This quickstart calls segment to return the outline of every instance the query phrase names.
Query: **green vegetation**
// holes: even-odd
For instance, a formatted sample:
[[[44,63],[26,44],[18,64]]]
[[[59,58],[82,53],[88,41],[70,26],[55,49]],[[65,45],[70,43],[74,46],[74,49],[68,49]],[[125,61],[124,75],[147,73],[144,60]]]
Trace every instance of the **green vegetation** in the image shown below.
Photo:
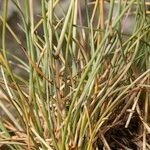
[[[17,8],[23,23],[15,26],[21,29],[23,34],[25,34],[25,41],[21,40],[18,35],[7,22],[8,4],[8,0],[4,0],[4,15],[0,16],[2,32],[2,47],[0,47],[0,70],[1,74],[0,81],[0,107],[7,117],[0,115],[0,148],[14,150],[34,149],[51,150],[73,150],[77,149],[82,150],[123,148],[124,149],[128,148],[133,149],[139,147],[142,149],[150,149],[150,144],[149,137],[150,129],[149,124],[150,120],[149,116],[150,96],[149,90],[150,84],[150,17],[145,5],[144,0],[117,1],[111,0],[107,20],[106,19],[105,5],[103,1],[96,0],[94,4],[83,0],[85,4],[83,17],[77,0],[70,0],[70,4],[67,12],[64,18],[58,18],[54,11],[54,9],[58,1],[52,0],[48,2],[45,0],[41,0],[41,12],[39,22],[35,21],[32,0],[24,0],[25,11],[23,11],[18,0],[11,0]],[[6,37],[6,31],[10,32],[16,44],[20,47],[18,50],[23,52],[28,61],[23,61],[21,57],[13,56],[13,50],[7,50],[8,43]],[[131,15],[135,16],[134,23],[134,27],[130,33],[122,32],[123,25],[128,22],[124,20]],[[9,59],[11,57],[16,63],[16,67],[19,67],[20,72],[24,71],[28,75],[27,79],[13,71],[12,64]],[[113,9],[119,13],[113,21]],[[13,112],[5,103],[11,104],[13,108]],[[113,7],[118,4],[118,11]],[[92,5],[93,9],[89,9]]]

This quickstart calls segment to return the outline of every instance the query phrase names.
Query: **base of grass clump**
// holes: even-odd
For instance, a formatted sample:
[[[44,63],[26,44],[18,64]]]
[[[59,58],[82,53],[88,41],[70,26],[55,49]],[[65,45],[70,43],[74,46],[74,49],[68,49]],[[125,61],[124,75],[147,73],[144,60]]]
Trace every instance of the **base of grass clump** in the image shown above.
[[[34,19],[33,1],[26,0],[24,6],[24,10],[17,0],[12,1],[20,14],[23,23],[18,26],[25,37],[23,41],[8,22],[7,15],[8,0],[4,1],[4,17],[1,16],[2,24],[2,45],[0,49],[0,68],[1,72],[0,85],[0,106],[2,110],[0,123],[0,149],[22,150],[26,149],[53,150],[72,150],[123,149],[150,149],[149,132],[150,132],[149,121],[149,84],[150,66],[149,55],[150,45],[149,41],[150,37],[150,19],[144,1],[117,1],[111,0],[110,3],[101,1],[85,1],[84,5],[75,0],[71,0],[67,10],[64,11],[64,15],[57,14],[58,5],[59,1],[41,1],[41,14],[39,14],[39,22],[35,24]],[[12,49],[8,45],[7,34],[6,30],[10,32],[13,44],[15,44],[17,49],[23,53],[26,58],[16,57]],[[25,72],[27,78],[17,73],[13,70],[14,67]],[[5,105],[5,102],[13,106],[13,111]],[[9,60],[10,56],[14,58],[14,62]],[[6,117],[2,116],[5,113]],[[132,27],[133,29],[127,30]]]

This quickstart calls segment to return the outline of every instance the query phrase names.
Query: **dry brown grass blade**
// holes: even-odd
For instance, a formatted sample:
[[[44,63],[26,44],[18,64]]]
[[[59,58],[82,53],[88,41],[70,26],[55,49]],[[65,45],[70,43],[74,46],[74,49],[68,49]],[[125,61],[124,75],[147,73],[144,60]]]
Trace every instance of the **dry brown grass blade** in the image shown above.
[[[38,66],[38,65],[35,64],[31,58],[27,53],[27,51],[21,44],[20,46],[21,48],[27,57],[29,61],[32,66],[37,72],[38,74],[50,83],[53,84],[53,81],[49,80],[41,70]]]

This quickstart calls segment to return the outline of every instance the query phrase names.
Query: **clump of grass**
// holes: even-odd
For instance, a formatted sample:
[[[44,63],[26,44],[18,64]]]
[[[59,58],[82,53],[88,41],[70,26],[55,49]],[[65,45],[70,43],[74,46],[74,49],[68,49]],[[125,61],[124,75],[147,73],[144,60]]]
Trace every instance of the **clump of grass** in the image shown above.
[[[25,44],[19,39],[17,34],[11,28],[7,22],[8,0],[4,1],[4,16],[1,16],[2,26],[2,47],[0,53],[0,62],[1,74],[0,85],[1,89],[0,98],[0,105],[7,117],[1,116],[0,125],[0,147],[6,146],[10,149],[63,149],[82,149],[80,150],[123,148],[137,148],[150,149],[150,144],[147,138],[150,132],[149,123],[149,78],[150,70],[149,66],[150,32],[149,18],[144,1],[117,1],[112,0],[109,4],[109,13],[106,21],[105,3],[97,1],[91,3],[85,0],[85,10],[83,15],[82,13],[79,1],[71,0],[67,13],[64,18],[60,20],[55,13],[55,9],[57,1],[52,0],[48,2],[44,0],[41,1],[41,13],[39,22],[35,23],[34,18],[33,1],[25,0],[25,13],[21,8],[19,1],[12,0],[18,9],[22,20],[21,26],[23,34],[25,34]],[[20,47],[19,51],[23,51],[28,60],[27,63],[9,53],[7,49],[6,30],[10,32]],[[130,13],[134,13],[134,27],[131,34],[122,32],[124,19],[129,17]],[[8,58],[10,54],[17,62],[16,67],[20,67],[20,71],[25,70],[29,77],[27,81],[23,77],[18,75],[13,71],[12,66]],[[118,14],[113,21],[113,12],[118,11]],[[5,103],[12,104],[13,112],[11,110]],[[37,32],[41,27],[43,34]],[[114,5],[118,5],[118,10],[116,10]],[[89,11],[92,6],[93,9]]]

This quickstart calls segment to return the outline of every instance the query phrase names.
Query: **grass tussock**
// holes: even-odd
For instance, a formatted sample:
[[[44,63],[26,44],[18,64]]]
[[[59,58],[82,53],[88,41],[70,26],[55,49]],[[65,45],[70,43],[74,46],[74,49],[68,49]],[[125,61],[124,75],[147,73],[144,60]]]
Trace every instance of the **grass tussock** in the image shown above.
[[[104,149],[150,149],[150,142],[149,137],[150,129],[149,124],[150,120],[149,115],[150,97],[149,93],[150,85],[150,21],[148,8],[149,3],[144,4],[144,0],[119,1],[111,0],[110,2],[102,1],[98,1],[90,2],[86,0],[82,3],[76,0],[71,0],[67,12],[62,17],[58,16],[56,11],[59,1],[52,0],[48,2],[45,0],[41,0],[40,8],[41,12],[38,16],[38,21],[35,22],[34,5],[32,0],[24,0],[24,11],[20,5],[20,1],[12,0],[20,15],[21,23],[16,25],[21,31],[25,38],[22,40],[9,24],[7,16],[8,10],[8,1],[4,0],[4,9],[3,16],[0,16],[2,30],[1,35],[0,62],[0,70],[1,74],[0,81],[0,149],[22,150],[26,149],[73,150],[77,149],[81,150]],[[18,51],[22,51],[27,60],[22,59],[22,56],[18,57],[13,54],[13,49],[8,50],[7,31],[11,34],[13,40],[18,47]],[[26,78],[14,71],[14,67],[25,73],[28,77]],[[132,24],[128,25],[132,20]]]

